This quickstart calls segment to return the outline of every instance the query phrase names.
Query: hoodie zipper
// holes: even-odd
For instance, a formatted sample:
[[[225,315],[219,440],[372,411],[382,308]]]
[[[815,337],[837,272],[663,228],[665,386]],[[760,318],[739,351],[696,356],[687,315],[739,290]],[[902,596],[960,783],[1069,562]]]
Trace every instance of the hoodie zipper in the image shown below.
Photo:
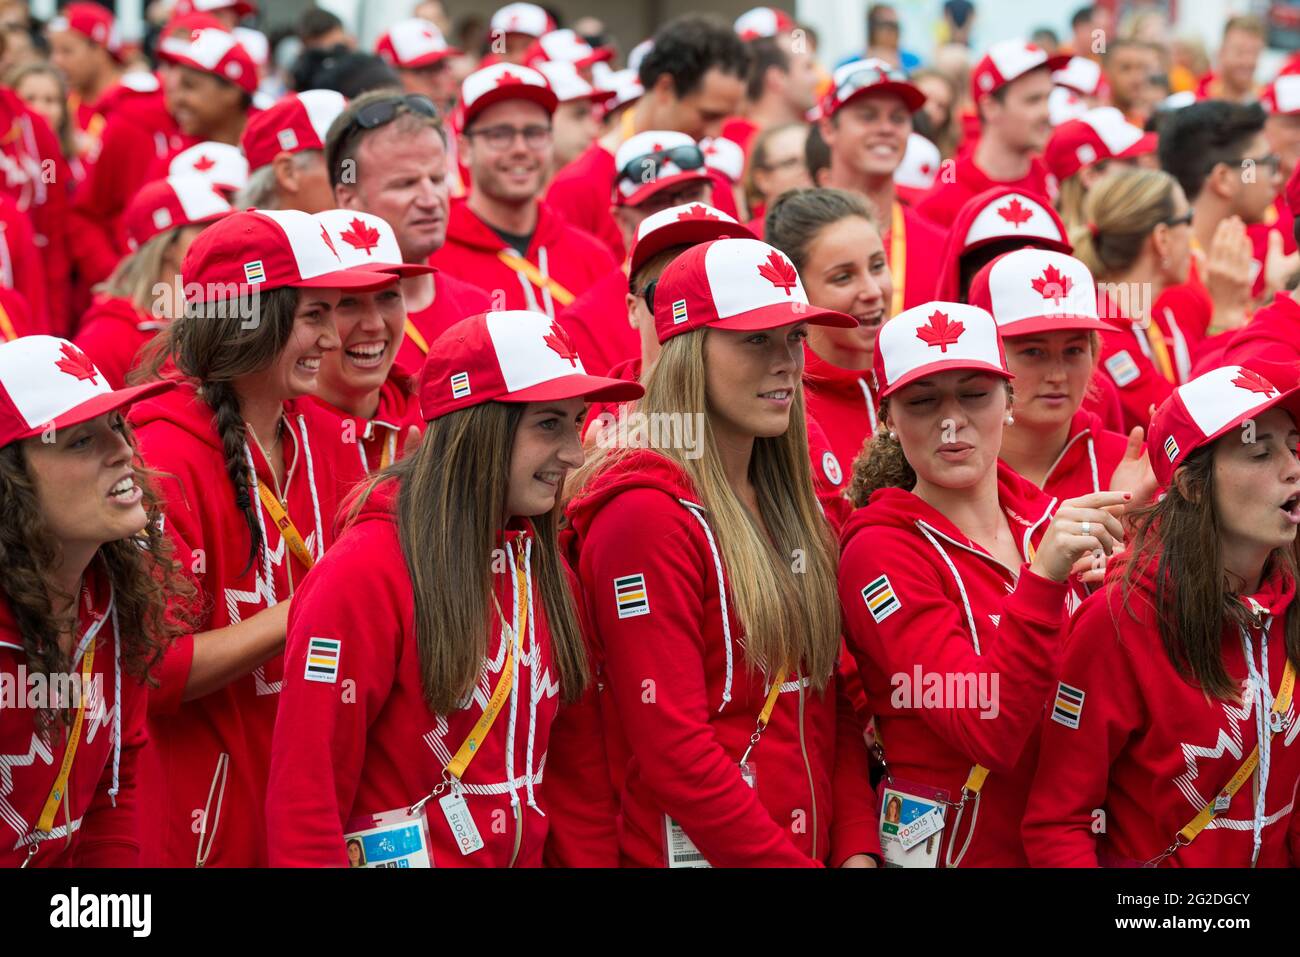
[[[805,690],[803,681],[798,679],[798,710],[800,747],[808,779],[812,815],[811,856],[813,860],[818,860],[818,812],[814,781],[809,757],[806,744],[805,723]]]
[[[513,868],[516,862],[521,848],[523,824],[522,803],[516,803],[515,808],[515,839],[511,857],[508,866]]]

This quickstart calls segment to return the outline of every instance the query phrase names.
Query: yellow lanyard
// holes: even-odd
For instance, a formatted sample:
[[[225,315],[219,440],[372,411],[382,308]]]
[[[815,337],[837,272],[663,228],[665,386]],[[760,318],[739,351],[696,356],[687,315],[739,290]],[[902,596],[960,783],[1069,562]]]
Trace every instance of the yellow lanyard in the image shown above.
[[[549,289],[552,297],[562,305],[566,306],[572,303],[575,298],[574,294],[553,278],[543,276],[539,270],[530,262],[506,250],[502,250],[497,254],[500,261],[515,271],[525,276],[533,285],[543,289]]]
[[[1230,799],[1240,789],[1253,773],[1260,760],[1260,748],[1258,743],[1229,781],[1220,794],[1206,804],[1194,818],[1179,831],[1179,844],[1184,846],[1191,843],[1216,815],[1216,805],[1224,798]],[[1277,696],[1272,707],[1272,713],[1284,714],[1290,706],[1296,676],[1294,666],[1288,658]],[[1270,746],[1266,740],[1265,746]],[[1226,800],[1222,806],[1226,807]]]
[[[906,252],[905,221],[901,204],[895,200],[892,208],[890,246],[890,267],[893,290],[892,294],[890,315],[895,316],[902,312],[905,299],[906,269]]]
[[[41,834],[50,832],[57,812],[65,796],[67,783],[75,756],[78,748],[85,717],[86,699],[90,683],[94,660],[96,639],[92,638],[83,655],[79,707],[70,733],[60,769],[37,822],[36,831]]]
[[[398,435],[398,430],[389,430],[389,434],[382,439],[380,462],[380,470],[387,468],[393,458],[393,447],[395,446]]]
[[[1177,380],[1165,337],[1153,319],[1146,326],[1145,331],[1152,349],[1154,362],[1162,376],[1173,384],[1177,384]]]
[[[429,350],[429,345],[427,341],[412,321],[408,318],[405,323],[405,336],[412,341],[421,352],[423,354],[427,355]]]
[[[18,335],[10,317],[7,311],[1,303],[0,305],[0,332],[4,337],[5,341],[12,341],[17,339]]]
[[[258,485],[260,499],[274,521],[289,549],[304,567],[311,569],[314,564],[314,559],[303,538],[285,509],[270,488],[263,482],[259,480]]]
[[[512,690],[514,678],[513,667],[517,633],[506,621],[494,594],[493,599],[503,626],[503,639],[508,642],[508,651],[501,674],[482,714],[447,766],[446,771],[457,780],[461,780],[466,770],[493,726]],[[521,549],[518,557],[516,568],[520,628],[525,627],[528,617],[528,596],[524,565],[525,555]]]

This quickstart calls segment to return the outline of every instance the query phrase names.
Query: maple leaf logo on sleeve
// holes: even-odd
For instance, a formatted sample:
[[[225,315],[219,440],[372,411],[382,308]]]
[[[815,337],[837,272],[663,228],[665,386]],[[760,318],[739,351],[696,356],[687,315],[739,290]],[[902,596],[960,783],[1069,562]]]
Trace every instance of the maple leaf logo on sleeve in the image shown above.
[[[321,237],[328,248],[341,263],[341,259],[329,235],[327,228],[322,224]]]
[[[544,337],[543,342],[563,360],[567,360],[572,367],[576,368],[578,356],[574,350],[565,330],[556,323],[552,322],[549,334]]]
[[[1255,371],[1243,368],[1238,376],[1231,381],[1232,385],[1247,391],[1260,393],[1266,396],[1271,396],[1277,393],[1277,389],[1265,378]]]
[[[372,250],[379,245],[380,234],[377,229],[368,226],[358,218],[353,218],[349,225],[349,229],[341,233],[341,238],[355,248],[369,256]]]
[[[1031,281],[1031,286],[1045,300],[1051,300],[1059,307],[1062,301],[1070,292],[1073,287],[1073,282],[1068,276],[1061,273],[1052,265],[1048,265],[1040,278]]]
[[[792,291],[799,282],[798,274],[790,263],[778,251],[774,250],[769,255],[767,261],[758,265],[758,273],[774,286],[783,290],[787,296],[792,296]]]
[[[1013,196],[1010,202],[1005,206],[997,210],[999,216],[1017,228],[1032,218],[1032,212],[1020,203],[1019,198]]]
[[[88,357],[74,346],[64,341],[60,348],[63,358],[56,360],[56,365],[59,370],[79,380],[89,380],[92,385],[98,385],[97,379],[98,371]]]
[[[964,330],[964,325],[959,321],[950,321],[946,314],[936,310],[928,319],[928,325],[919,327],[917,331],[917,337],[924,341],[928,346],[940,348],[942,353],[946,353],[948,346],[956,344]]]
[[[681,212],[676,217],[678,221],[722,221],[720,217],[712,213],[708,208],[701,204],[694,204],[687,209]]]

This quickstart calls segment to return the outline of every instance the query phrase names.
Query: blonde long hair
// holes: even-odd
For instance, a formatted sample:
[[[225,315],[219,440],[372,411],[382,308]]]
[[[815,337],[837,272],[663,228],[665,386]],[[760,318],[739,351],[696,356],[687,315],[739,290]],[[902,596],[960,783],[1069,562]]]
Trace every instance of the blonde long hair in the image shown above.
[[[680,444],[670,443],[654,450],[683,469],[699,496],[728,576],[728,598],[744,629],[747,666],[764,666],[771,674],[784,665],[792,675],[798,669],[818,689],[823,691],[835,666],[839,648],[841,623],[836,585],[837,549],[815,494],[811,472],[802,385],[796,386],[788,430],[781,436],[755,439],[748,473],[756,491],[761,519],[771,534],[771,540],[728,483],[708,413],[704,348],[708,329],[688,332],[668,340],[646,382],[646,395],[631,408],[650,421],[655,414],[703,413],[703,455],[692,459]],[[595,449],[572,481],[577,490],[632,449]]]

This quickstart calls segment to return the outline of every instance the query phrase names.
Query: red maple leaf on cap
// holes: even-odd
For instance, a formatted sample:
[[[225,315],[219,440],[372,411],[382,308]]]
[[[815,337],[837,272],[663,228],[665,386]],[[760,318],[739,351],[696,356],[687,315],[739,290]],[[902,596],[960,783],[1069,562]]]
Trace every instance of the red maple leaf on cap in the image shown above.
[[[917,337],[923,340],[930,347],[938,346],[944,354],[949,345],[955,344],[964,332],[964,325],[959,321],[950,321],[948,316],[944,313],[936,310],[928,319],[929,325],[918,327],[917,332]]]
[[[677,221],[700,221],[705,220],[722,222],[721,218],[715,215],[705,206],[701,204],[694,204],[686,210],[679,213],[677,216]]]
[[[767,261],[758,265],[758,273],[776,287],[784,290],[787,296],[791,296],[793,288],[799,283],[798,274],[790,263],[774,249],[769,255]]]
[[[56,360],[56,365],[59,370],[79,380],[89,380],[92,385],[98,385],[97,378],[98,372],[87,356],[71,344],[65,342],[59,347],[64,358]]]
[[[193,164],[193,169],[198,172],[205,172],[211,169],[216,165],[215,161],[206,155],[201,155]]]
[[[355,248],[368,255],[379,244],[380,234],[378,230],[368,226],[356,217],[349,223],[349,229],[341,233],[341,238]]]
[[[1255,371],[1243,368],[1238,376],[1230,381],[1233,385],[1247,391],[1261,393],[1266,396],[1270,396],[1276,394],[1278,390],[1265,378]]]
[[[1031,281],[1032,288],[1046,300],[1051,299],[1059,306],[1061,302],[1069,293],[1073,286],[1072,280],[1066,275],[1061,274],[1054,266],[1048,265],[1040,278]]]
[[[1021,204],[1018,197],[1012,197],[1011,201],[1004,207],[997,210],[999,216],[1017,228],[1032,217],[1032,212]]]
[[[321,237],[329,249],[341,263],[341,259],[329,235],[327,228],[322,224]]]
[[[553,321],[550,330],[550,334],[544,337],[544,343],[563,360],[569,361],[572,367],[576,368],[578,356],[563,328]]]
[[[495,85],[498,87],[505,85],[523,83],[524,81],[521,76],[513,74],[508,70],[504,70],[498,77]]]

